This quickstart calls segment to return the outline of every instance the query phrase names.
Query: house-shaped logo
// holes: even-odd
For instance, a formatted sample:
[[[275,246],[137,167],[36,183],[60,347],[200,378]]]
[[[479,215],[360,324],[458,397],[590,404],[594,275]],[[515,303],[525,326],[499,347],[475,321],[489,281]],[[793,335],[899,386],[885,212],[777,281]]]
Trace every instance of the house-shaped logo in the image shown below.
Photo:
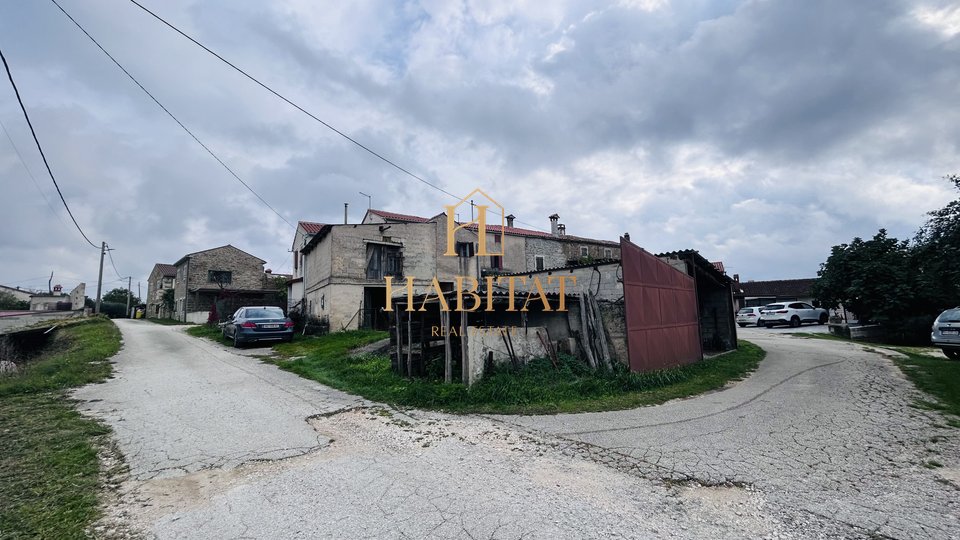
[[[455,247],[455,241],[456,231],[462,229],[472,229],[471,225],[476,225],[478,240],[478,249],[476,255],[481,256],[503,256],[503,240],[505,217],[504,207],[498,203],[478,187],[455,204],[445,206],[447,217],[447,243],[445,256],[458,256]],[[487,236],[488,212],[492,208],[495,216],[498,211],[500,224],[499,235],[500,252],[490,252],[487,248]],[[460,223],[456,221],[457,208],[468,203],[471,207],[471,221]],[[472,198],[475,194],[479,194],[488,204],[476,204]],[[476,209],[476,217],[472,218]]]

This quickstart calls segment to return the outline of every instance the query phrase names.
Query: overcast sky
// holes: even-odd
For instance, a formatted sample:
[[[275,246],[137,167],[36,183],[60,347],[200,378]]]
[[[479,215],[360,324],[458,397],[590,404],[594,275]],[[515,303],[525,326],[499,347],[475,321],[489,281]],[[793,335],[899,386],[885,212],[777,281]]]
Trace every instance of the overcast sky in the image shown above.
[[[525,223],[548,229],[548,215],[557,212],[570,234],[616,240],[624,231],[650,252],[692,248],[747,280],[813,277],[832,246],[886,227],[895,237],[910,237],[930,212],[956,196],[942,176],[960,172],[960,7],[950,1],[673,1],[665,0],[452,2],[172,1],[144,0],[144,4],[321,118],[408,169],[457,195],[481,186]],[[264,259],[275,272],[289,272],[293,230],[245,189],[137,88],[49,1],[0,0],[0,42],[54,172],[79,223],[94,242],[107,241],[120,274],[143,282],[156,261],[171,263],[187,253],[229,243]],[[343,202],[349,202],[351,221],[360,221],[370,193],[375,208],[422,215],[437,215],[452,199],[388,166],[264,91],[124,0],[59,0],[67,11],[288,221],[342,222]],[[6,135],[0,132],[0,284],[45,288],[50,271],[67,289],[84,280],[94,296],[99,255],[72,226],[45,170],[5,76],[0,85],[0,117],[35,180],[31,179]],[[105,291],[119,285],[117,273],[107,264]]]

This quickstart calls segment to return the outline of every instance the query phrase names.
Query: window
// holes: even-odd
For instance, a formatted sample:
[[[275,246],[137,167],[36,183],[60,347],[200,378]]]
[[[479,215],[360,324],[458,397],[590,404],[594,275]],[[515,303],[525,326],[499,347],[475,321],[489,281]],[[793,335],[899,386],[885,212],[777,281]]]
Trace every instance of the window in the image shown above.
[[[589,255],[589,248],[586,246],[581,246],[580,249],[580,253],[581,257],[588,257]]]
[[[604,257],[608,259],[612,258],[612,249],[610,248],[605,248],[604,251]]]
[[[226,284],[230,284],[232,281],[232,271],[212,270],[208,270],[208,281],[221,285]]]
[[[299,253],[295,252],[294,251],[293,258],[293,266],[295,273],[298,268]]]
[[[369,279],[381,279],[386,276],[403,277],[403,257],[399,247],[380,245],[382,244],[368,244],[366,278]]]
[[[539,255],[535,257],[535,261],[536,269],[537,270],[539,271],[544,269],[545,265],[544,264],[544,257]]]
[[[503,260],[502,256],[490,256],[490,268],[495,269],[501,270],[503,267]]]
[[[474,257],[474,244],[471,242],[456,242],[455,248],[458,257]]]

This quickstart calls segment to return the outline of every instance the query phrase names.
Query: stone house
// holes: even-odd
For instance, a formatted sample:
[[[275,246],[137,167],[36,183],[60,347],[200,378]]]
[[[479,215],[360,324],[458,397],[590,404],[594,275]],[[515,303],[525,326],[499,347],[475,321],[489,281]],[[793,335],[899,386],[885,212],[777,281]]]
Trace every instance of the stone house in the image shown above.
[[[238,308],[245,305],[278,305],[277,291],[272,282],[272,277],[264,271],[265,261],[231,245],[219,247],[188,254],[182,257],[173,265],[176,269],[174,280],[175,313],[178,320],[197,323],[206,322],[211,308],[216,304],[218,314],[221,319],[229,315]]]
[[[19,301],[24,302],[30,302],[31,295],[38,294],[34,291],[25,289],[11,287],[0,285],[0,292],[4,292],[9,294]]]
[[[434,276],[443,291],[455,290],[457,276],[471,277],[482,281],[484,276],[543,270],[565,266],[574,254],[580,253],[580,246],[587,246],[591,253],[619,256],[619,243],[578,237],[563,237],[563,227],[554,222],[553,233],[515,227],[512,216],[504,216],[503,224],[487,224],[485,242],[489,252],[498,255],[478,256],[480,241],[477,224],[457,227],[449,240],[447,213],[424,217],[370,209],[359,224],[329,225],[300,221],[294,239],[294,272],[288,292],[290,306],[317,317],[326,318],[334,331],[359,327],[385,328],[390,324],[382,310],[386,305],[385,276],[393,277],[394,294],[402,294],[408,276],[413,278],[413,293],[419,295],[430,291]],[[449,249],[456,256],[445,256]]]
[[[172,318],[174,315],[174,310],[167,306],[163,301],[163,297],[166,291],[174,289],[176,279],[177,269],[174,265],[162,263],[156,263],[153,268],[148,278],[146,304],[146,318]]]

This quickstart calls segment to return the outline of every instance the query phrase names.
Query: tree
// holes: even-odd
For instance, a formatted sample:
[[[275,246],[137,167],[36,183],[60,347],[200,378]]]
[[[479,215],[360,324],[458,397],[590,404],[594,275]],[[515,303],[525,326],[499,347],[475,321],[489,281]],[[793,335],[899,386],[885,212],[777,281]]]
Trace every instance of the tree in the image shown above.
[[[946,308],[960,306],[960,197],[943,208],[929,213],[930,218],[917,234],[914,240],[914,265],[917,271],[921,301],[927,305],[931,311],[941,311]],[[960,175],[951,175],[946,177],[960,192]]]
[[[287,287],[287,278],[280,276],[275,276],[268,279],[268,287],[271,286],[276,289],[276,298],[285,311],[288,304]]]
[[[165,289],[162,294],[161,301],[162,305],[168,313],[172,314],[175,304],[174,289]]]
[[[960,305],[960,197],[943,208],[929,213],[929,218],[910,242],[888,237],[884,228],[868,242],[856,237],[850,244],[834,246],[828,259],[821,266],[813,292],[828,307],[837,307],[840,303],[856,314],[860,320],[878,323],[885,327],[887,336],[890,341],[929,343],[929,330],[934,317],[946,308]],[[960,192],[960,174],[946,177]]]
[[[127,288],[115,288],[105,294],[101,298],[102,302],[125,304],[127,303]],[[131,295],[130,304],[132,306],[138,305],[142,303],[140,298],[135,295]]]
[[[29,310],[29,302],[17,299],[13,294],[5,291],[0,291],[0,309],[13,310]]]
[[[871,239],[866,241],[856,238],[850,243],[832,247],[831,254],[818,273],[819,278],[813,288],[814,295],[827,307],[836,308],[841,304],[847,309],[855,313],[861,321],[869,321],[883,324],[892,322],[909,311],[915,301],[914,295],[916,279],[911,266],[911,254],[908,242],[888,237],[886,230],[882,229]]]

